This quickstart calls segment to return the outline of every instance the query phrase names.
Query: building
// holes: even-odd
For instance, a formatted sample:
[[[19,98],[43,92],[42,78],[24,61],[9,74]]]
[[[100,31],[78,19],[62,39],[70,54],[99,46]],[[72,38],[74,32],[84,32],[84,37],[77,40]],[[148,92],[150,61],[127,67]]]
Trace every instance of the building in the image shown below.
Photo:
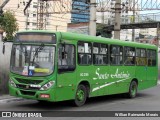
[[[90,12],[89,4],[86,2],[89,0],[72,0],[72,4],[71,17],[71,21],[68,25],[68,27],[67,31],[70,32],[84,34],[89,34],[89,20],[90,14],[89,10]]]
[[[114,0],[112,1],[103,1],[100,3],[99,4],[97,7],[97,10],[96,15],[97,21],[95,22],[100,23],[101,23],[109,25],[114,24],[115,12],[112,8],[116,7],[115,6],[115,1]]]
[[[89,22],[89,17],[90,15],[89,10],[90,12],[89,4],[86,2],[89,0],[72,0],[72,4],[71,17],[71,23],[76,23]]]
[[[115,8],[114,10],[115,6],[116,0],[112,0],[108,1],[104,1],[101,3],[101,7],[100,5],[98,9],[99,10],[96,15],[97,17],[97,23],[102,23],[108,25],[114,25],[115,23]],[[122,9],[121,12],[121,16],[120,20],[121,24],[127,24],[132,23],[134,18],[133,17],[133,13],[132,11],[128,11],[128,2],[127,4],[126,0],[121,0],[122,5],[121,8]],[[124,29],[126,30],[121,30],[120,33],[120,39],[123,40],[131,41],[132,39],[132,30],[130,29]],[[139,30],[137,28],[135,31],[135,36],[136,38],[139,34]],[[138,15],[139,15],[139,11],[135,11],[135,14]],[[112,33],[113,39],[114,37],[114,30]],[[135,7],[138,7],[137,3]]]
[[[69,22],[67,31],[69,32],[81,34],[85,34],[88,35],[89,33],[88,34],[89,30],[89,26],[88,28],[89,24],[88,22],[82,22],[80,23],[70,23]]]
[[[70,2],[64,2],[63,5],[60,2],[60,0],[55,0],[57,1],[49,1],[45,2],[45,8],[44,8],[46,12],[45,13],[43,16],[43,24],[46,26],[42,29],[50,30],[59,31],[67,31],[67,23],[69,23],[70,22],[71,14],[65,12],[64,7],[69,6]],[[37,11],[39,6],[38,1],[39,0],[32,0],[32,1],[26,12],[26,14],[25,16],[23,11],[28,2],[28,0],[10,0],[6,6],[5,5],[4,10],[9,10],[13,11],[17,20],[19,26],[19,30],[36,30],[37,28]],[[70,1],[72,0],[67,0]]]
[[[4,0],[0,0],[0,6],[2,4]]]

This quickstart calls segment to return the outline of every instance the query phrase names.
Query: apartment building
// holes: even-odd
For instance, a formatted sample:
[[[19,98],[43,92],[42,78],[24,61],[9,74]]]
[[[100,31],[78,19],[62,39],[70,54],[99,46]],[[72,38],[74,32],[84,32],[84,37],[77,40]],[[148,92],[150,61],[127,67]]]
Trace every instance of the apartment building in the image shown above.
[[[4,0],[0,0],[0,5],[1,5]]]
[[[42,28],[47,30],[62,31],[67,31],[67,23],[69,23],[70,22],[71,14],[67,13],[62,9],[69,6],[71,0],[65,0],[68,2],[64,2],[62,7],[62,3],[60,3],[60,0],[55,0],[57,1],[49,1],[45,2],[44,6],[45,8],[44,10],[45,12],[43,16],[43,23],[45,27]],[[37,15],[38,6],[39,8],[38,0],[32,0],[31,4],[30,5],[26,11],[26,15],[24,15],[24,9],[26,6],[29,0],[10,0],[6,6],[5,5],[4,10],[9,10],[13,11],[17,20],[19,26],[19,30],[34,30],[38,29],[37,26],[37,19],[39,12]]]

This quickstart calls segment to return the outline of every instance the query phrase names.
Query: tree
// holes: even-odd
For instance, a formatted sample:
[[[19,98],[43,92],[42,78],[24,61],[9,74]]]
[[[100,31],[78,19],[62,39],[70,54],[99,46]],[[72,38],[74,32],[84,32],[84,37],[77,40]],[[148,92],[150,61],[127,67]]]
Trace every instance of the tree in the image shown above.
[[[112,32],[111,31],[107,31],[104,27],[106,26],[103,24],[97,24],[96,32],[98,37],[100,35],[102,37],[111,38],[112,36]]]
[[[0,29],[2,29],[6,34],[5,38],[4,39],[5,41],[10,40],[8,41],[13,40],[13,36],[16,31],[18,31],[18,24],[13,12],[8,10],[9,11],[5,11],[2,15],[1,13],[0,20]]]

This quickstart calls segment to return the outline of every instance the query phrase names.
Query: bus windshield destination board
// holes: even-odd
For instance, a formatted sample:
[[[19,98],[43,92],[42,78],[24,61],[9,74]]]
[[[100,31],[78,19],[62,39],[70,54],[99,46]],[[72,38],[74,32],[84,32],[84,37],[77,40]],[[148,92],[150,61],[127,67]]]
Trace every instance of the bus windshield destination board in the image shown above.
[[[56,35],[52,33],[53,34],[47,33],[38,33],[34,32],[36,33],[18,33],[16,37],[16,42],[33,42],[38,43],[39,42],[52,43],[56,43]]]

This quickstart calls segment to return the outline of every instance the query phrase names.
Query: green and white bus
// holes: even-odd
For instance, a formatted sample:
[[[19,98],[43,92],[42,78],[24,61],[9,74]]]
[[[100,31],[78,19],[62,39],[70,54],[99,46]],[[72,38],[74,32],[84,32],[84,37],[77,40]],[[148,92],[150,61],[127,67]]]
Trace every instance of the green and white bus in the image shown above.
[[[87,98],[91,97],[115,94],[126,93],[130,99],[136,96],[138,90],[141,90],[152,87],[157,85],[158,75],[158,62],[157,47],[153,45],[131,42],[112,39],[78,34],[63,32],[42,31],[44,30],[34,31],[25,31],[19,32],[15,35],[15,39],[13,43],[12,51],[11,55],[10,68],[9,91],[10,95],[19,97],[41,101],[49,101],[54,102],[58,101],[71,100],[78,106],[82,106],[86,101]]]

